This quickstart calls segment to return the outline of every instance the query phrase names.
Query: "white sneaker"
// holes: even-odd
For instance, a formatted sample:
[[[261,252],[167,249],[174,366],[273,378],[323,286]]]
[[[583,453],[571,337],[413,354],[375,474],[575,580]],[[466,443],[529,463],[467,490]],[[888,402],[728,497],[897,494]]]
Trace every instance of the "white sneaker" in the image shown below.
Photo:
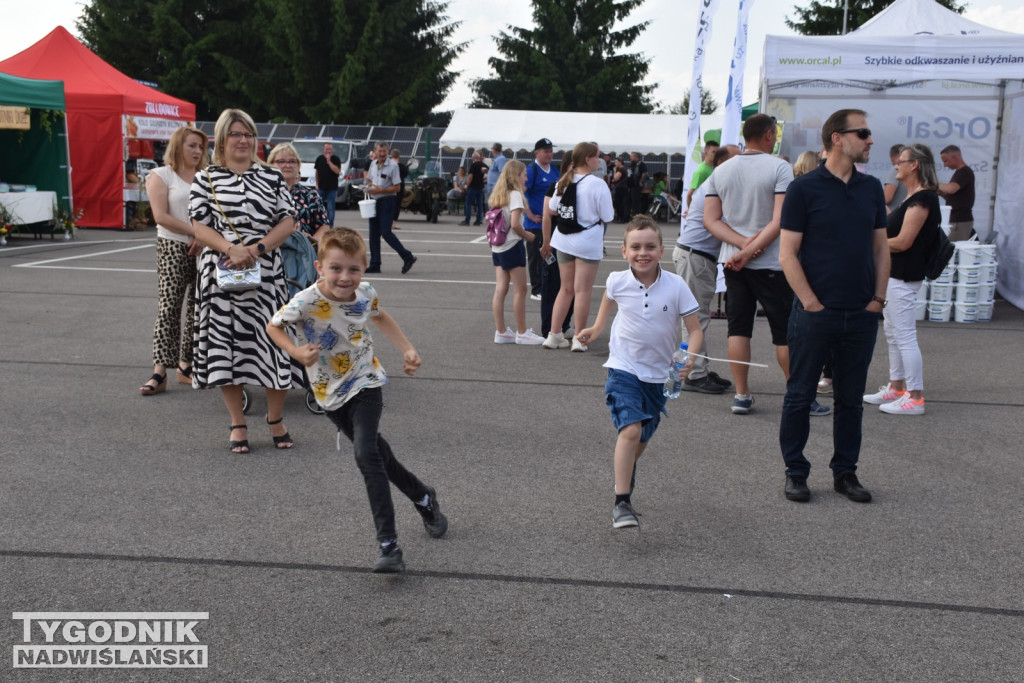
[[[529,298],[532,300],[539,301],[543,298],[540,294],[531,294]]]
[[[878,407],[883,412],[896,415],[921,415],[925,414],[925,404],[923,398],[915,402],[908,391],[892,402],[883,404]]]
[[[550,332],[542,345],[544,348],[555,349],[567,348],[570,346],[570,342],[566,339],[562,333]]]
[[[494,340],[494,344],[510,344],[517,343],[516,334],[510,328],[506,328],[505,332],[495,331]]]
[[[905,392],[895,392],[890,384],[880,387],[878,392],[873,394],[863,396],[863,401],[870,404],[877,405],[881,405],[895,401],[907,393]]]
[[[517,332],[515,335],[515,343],[522,345],[540,345],[544,343],[544,338],[534,333],[531,327],[525,332],[521,334]]]
[[[573,336],[571,344],[571,352],[584,352],[588,351],[588,345],[581,342],[579,340],[576,336]]]

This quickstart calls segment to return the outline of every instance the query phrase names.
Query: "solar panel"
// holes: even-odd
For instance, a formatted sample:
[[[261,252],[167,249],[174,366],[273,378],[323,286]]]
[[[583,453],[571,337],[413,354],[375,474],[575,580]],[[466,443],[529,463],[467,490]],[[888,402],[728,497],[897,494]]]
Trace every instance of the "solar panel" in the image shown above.
[[[319,124],[299,124],[294,137],[296,138],[321,137],[323,126]]]
[[[276,124],[268,123],[257,123],[256,127],[258,139],[265,140],[269,139]]]
[[[396,141],[402,141],[413,142],[417,140],[420,134],[420,129],[416,127],[399,127],[394,132],[392,139]]]

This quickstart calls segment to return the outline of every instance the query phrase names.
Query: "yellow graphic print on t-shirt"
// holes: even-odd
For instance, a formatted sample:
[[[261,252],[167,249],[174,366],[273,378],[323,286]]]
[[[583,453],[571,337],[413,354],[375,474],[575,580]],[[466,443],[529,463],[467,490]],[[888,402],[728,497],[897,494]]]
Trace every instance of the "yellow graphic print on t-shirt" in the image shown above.
[[[332,357],[330,362],[332,371],[337,376],[343,376],[352,366],[351,356],[350,352],[346,351],[338,354]]]
[[[317,318],[322,320],[326,320],[330,319],[332,312],[331,306],[329,302],[320,298],[313,306],[310,311],[311,314]]]
[[[328,380],[326,379],[320,379],[312,385],[312,390],[315,396],[318,401],[326,401],[328,385]]]

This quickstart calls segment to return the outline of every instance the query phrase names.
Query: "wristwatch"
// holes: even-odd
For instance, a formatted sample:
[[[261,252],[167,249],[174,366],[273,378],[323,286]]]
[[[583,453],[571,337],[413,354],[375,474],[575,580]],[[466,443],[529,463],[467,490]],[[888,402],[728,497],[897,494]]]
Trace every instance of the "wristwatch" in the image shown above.
[[[885,308],[887,301],[885,298],[875,295],[873,297],[872,295],[872,300],[881,304],[882,308]]]
[[[261,242],[257,242],[256,245],[257,249],[260,254],[264,253],[266,248],[264,244]],[[884,307],[884,302],[883,305]]]

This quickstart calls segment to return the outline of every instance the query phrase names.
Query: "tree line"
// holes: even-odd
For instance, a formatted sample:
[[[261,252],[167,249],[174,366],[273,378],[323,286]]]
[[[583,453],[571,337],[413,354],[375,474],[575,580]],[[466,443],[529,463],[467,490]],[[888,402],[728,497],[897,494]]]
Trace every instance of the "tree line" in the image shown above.
[[[467,46],[452,39],[460,22],[450,20],[446,0],[87,0],[77,26],[85,44],[114,67],[136,79],[157,84],[164,91],[196,104],[198,119],[215,119],[224,107],[241,107],[258,120],[374,123],[386,125],[446,125],[449,113],[436,111],[460,75],[451,66]],[[494,41],[489,76],[472,81],[473,107],[645,114],[662,108],[652,97],[654,86],[645,82],[651,61],[631,49],[648,22],[630,23],[630,16],[644,0],[531,0],[533,25],[528,27],[508,26],[496,36],[481,36],[476,39]],[[812,0],[806,8],[794,7],[796,18],[786,20],[790,27],[806,35],[834,35],[841,32],[844,0]],[[884,0],[849,0],[849,31],[892,3]],[[701,95],[702,114],[713,113],[719,105],[707,89]],[[672,113],[686,112],[688,96],[667,108]],[[950,0],[941,3],[962,13],[963,7]]]

